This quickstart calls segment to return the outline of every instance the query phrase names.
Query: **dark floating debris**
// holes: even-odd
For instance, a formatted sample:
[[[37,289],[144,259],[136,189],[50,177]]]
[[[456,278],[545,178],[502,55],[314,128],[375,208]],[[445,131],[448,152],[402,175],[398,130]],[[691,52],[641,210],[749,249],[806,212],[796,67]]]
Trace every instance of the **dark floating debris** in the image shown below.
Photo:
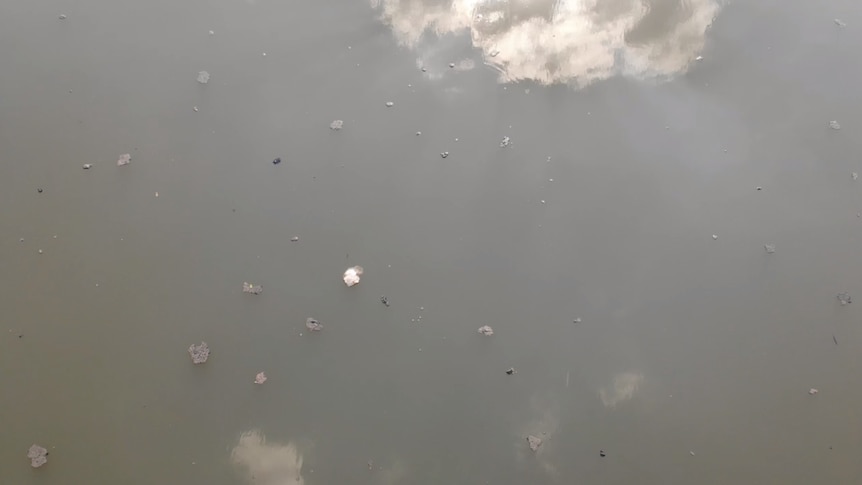
[[[88,170],[92,168],[92,164],[86,163],[87,164],[83,164],[82,167],[84,170]]]
[[[281,163],[281,159],[279,156],[272,161],[273,165],[277,165]]]
[[[441,152],[440,156],[445,159],[446,158],[449,156],[449,152],[447,151],[443,151],[445,152]]]
[[[600,450],[599,454],[601,458],[602,457],[606,457],[606,452],[604,450]]]
[[[256,375],[254,382],[256,384],[263,384],[267,379],[267,378],[264,372],[261,372]]]
[[[490,336],[494,334],[493,328],[487,325],[483,326],[478,328],[478,333],[486,336]]]
[[[381,303],[387,307],[391,306],[390,305],[390,304],[387,297],[385,296],[381,296],[380,299]]]
[[[776,249],[775,245],[773,244],[765,244],[764,247],[765,251],[769,254],[771,254],[775,253]]]
[[[514,368],[512,367],[509,368],[509,369],[505,371],[507,375],[512,375],[516,372]]]
[[[43,193],[43,189],[41,188],[37,188],[37,192],[39,193]]]
[[[197,346],[193,344],[189,347],[188,351],[194,364],[201,364],[206,362],[209,356],[210,351],[206,342],[202,342],[201,344]]]
[[[838,121],[834,120],[833,120],[829,122],[829,127],[834,130],[840,130],[841,128],[841,126]]]
[[[247,293],[255,295],[259,295],[262,291],[262,287],[259,285],[254,285],[244,281],[243,286],[243,293]]]
[[[117,166],[123,166],[127,165],[131,163],[131,155],[127,153],[128,154],[121,154],[117,162]]]
[[[323,329],[323,325],[317,320],[311,317],[309,317],[306,321],[306,327],[311,331],[320,331]]]
[[[198,73],[197,82],[198,82],[202,84],[207,84],[210,78],[210,74],[206,71],[201,71]]]
[[[537,452],[540,446],[542,445],[543,441],[542,439],[537,437],[533,435],[529,435],[526,439],[527,439],[530,448],[533,452]]]
[[[340,130],[343,128],[343,124],[344,124],[343,120],[335,120],[331,122],[330,127],[331,130]]]
[[[833,340],[836,346],[837,344],[838,346],[838,342],[837,339],[833,333],[832,338],[833,336]]]
[[[31,459],[31,466],[34,468],[39,468],[47,463],[47,458],[48,452],[45,448],[35,444],[33,444],[28,451],[27,457]]]
[[[852,299],[850,295],[846,292],[842,292],[837,295],[837,298],[842,306],[852,303]]]
[[[295,237],[291,237],[290,241],[293,242],[297,242],[299,241],[299,237],[297,236],[293,236]]]

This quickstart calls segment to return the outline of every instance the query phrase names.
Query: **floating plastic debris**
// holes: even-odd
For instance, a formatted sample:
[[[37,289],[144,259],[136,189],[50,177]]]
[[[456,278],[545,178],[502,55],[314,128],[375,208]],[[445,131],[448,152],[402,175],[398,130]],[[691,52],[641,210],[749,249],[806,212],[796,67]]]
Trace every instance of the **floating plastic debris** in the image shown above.
[[[277,165],[281,163],[282,160],[279,156],[272,161],[273,165]]]
[[[66,14],[60,14],[59,17],[60,20],[64,20],[68,18]]]
[[[812,388],[807,392],[811,395],[815,395],[819,393],[819,390],[815,388]]]
[[[837,299],[838,299],[842,306],[852,303],[852,299],[850,295],[846,292],[842,292],[837,295]]]
[[[700,61],[703,60],[703,56],[700,56],[700,55],[695,58],[696,61]]]
[[[833,129],[834,130],[840,130],[841,128],[841,126],[838,121],[834,120],[833,120],[829,122],[829,127]]]
[[[128,154],[123,154],[119,157],[117,162],[117,166],[123,166],[127,165],[131,163],[131,155],[127,153]]]
[[[387,307],[391,306],[390,305],[390,304],[387,297],[385,296],[381,296],[380,299],[381,303]]]
[[[530,449],[534,452],[538,451],[539,447],[542,445],[543,441],[542,439],[532,435],[528,435],[527,439]]]
[[[212,30],[210,30],[209,33],[210,36],[214,35],[216,33]]]
[[[507,375],[512,375],[516,372],[514,368],[512,367],[511,367],[505,371]]]
[[[582,319],[580,318],[576,318],[572,321],[577,324],[582,322]]]
[[[478,333],[483,334],[481,335],[489,336],[493,335],[494,331],[493,331],[492,327],[488,326],[489,325],[485,325],[479,328],[478,329]]]
[[[506,136],[505,136],[500,143],[500,147],[506,147],[510,145],[510,137]]]
[[[210,78],[210,74],[206,71],[201,71],[198,73],[197,82],[198,82],[202,84],[207,84]]]
[[[290,241],[293,242],[297,242],[299,241],[299,237],[297,236],[293,236],[295,237],[291,237]]]
[[[765,251],[769,254],[771,254],[775,253],[776,248],[774,244],[765,244],[764,247]]]
[[[349,287],[352,287],[360,282],[360,277],[364,271],[361,266],[355,266],[350,268],[349,268],[344,272],[343,279],[344,283]]]
[[[199,345],[190,344],[188,351],[194,364],[200,364],[205,363],[208,359],[210,351],[206,342],[203,342]]]
[[[607,455],[605,451],[604,450],[600,450],[599,454],[601,458],[602,457],[606,457]]]
[[[320,331],[323,329],[323,325],[317,320],[311,317],[309,317],[306,321],[306,327],[311,331]]]
[[[35,444],[34,444],[28,449],[27,457],[31,459],[31,466],[34,468],[39,468],[47,463],[47,458],[48,452],[45,448]]]
[[[714,234],[713,233],[712,238],[713,240],[717,240],[718,238],[718,236]]]
[[[87,164],[83,164],[82,168],[85,170],[88,170],[92,168],[92,164],[86,163]]]
[[[194,112],[198,112],[199,110],[200,109],[196,106],[194,106],[193,109]]]
[[[417,131],[416,134],[416,136],[421,136],[422,132],[421,134],[421,131]]]
[[[335,130],[340,130],[343,128],[343,124],[344,124],[343,120],[333,120],[330,125],[330,129]]]
[[[394,102],[390,101],[389,101],[385,103],[386,107],[392,107],[394,106]]]
[[[836,18],[833,21],[837,26],[842,28],[845,27],[846,27],[846,23],[840,19]]]
[[[855,182],[858,179],[859,175],[857,172],[852,172],[851,175],[852,178]]]
[[[256,384],[262,384],[266,382],[267,378],[264,372],[261,372],[256,375],[254,382]]]
[[[447,151],[443,151],[445,152],[441,152],[440,156],[445,159],[446,158],[449,156],[449,152]]]
[[[255,295],[259,295],[262,291],[262,287],[259,285],[254,285],[244,281],[243,286],[243,293],[247,293]]]

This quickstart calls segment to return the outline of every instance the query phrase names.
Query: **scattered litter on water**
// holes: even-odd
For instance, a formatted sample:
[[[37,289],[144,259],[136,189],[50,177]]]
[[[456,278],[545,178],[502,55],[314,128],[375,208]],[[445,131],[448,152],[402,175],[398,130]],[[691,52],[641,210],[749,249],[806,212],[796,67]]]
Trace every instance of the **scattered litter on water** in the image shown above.
[[[815,395],[819,393],[819,390],[815,388],[812,388],[807,392],[811,395]]]
[[[263,384],[267,379],[267,378],[264,372],[261,372],[256,375],[254,382],[256,384]]]
[[[272,165],[277,165],[281,163],[281,161],[282,161],[280,157],[276,157],[278,158],[273,159],[272,163],[274,164]]]
[[[380,299],[381,303],[387,307],[391,306],[390,305],[390,304],[387,297],[385,296],[381,296]]]
[[[201,364],[206,362],[209,356],[210,350],[205,342],[203,342],[199,345],[195,345],[193,344],[187,349],[194,364]]]
[[[493,328],[487,325],[478,328],[478,333],[479,333],[486,336],[490,336],[494,334]]]
[[[696,61],[700,61],[703,60],[703,56],[700,56],[700,55],[695,58]]]
[[[199,110],[200,109],[196,106],[194,106],[193,109],[193,111],[198,112]]]
[[[41,249],[39,249],[38,252],[38,254],[43,254],[43,250]]]
[[[216,33],[212,30],[208,30],[210,31],[208,32],[210,36],[214,35]]]
[[[43,189],[41,188],[37,188],[37,192],[39,193],[43,193]]]
[[[713,233],[712,238],[713,240],[717,240],[718,238],[718,236],[714,234]]]
[[[311,331],[320,331],[323,329],[323,325],[317,320],[311,317],[309,317],[306,321],[306,327]]]
[[[857,172],[853,172],[852,171],[851,176],[854,181],[858,179],[859,175]]]
[[[542,204],[546,204],[546,202],[543,198],[543,200],[540,200],[541,205]]]
[[[533,435],[529,435],[527,438],[528,444],[531,450],[534,452],[538,451],[539,447],[542,445],[543,441],[542,439],[537,437]]]
[[[582,319],[580,318],[576,318],[572,321],[577,324],[582,322]]]
[[[445,152],[441,152],[440,156],[445,159],[446,158],[449,156],[449,152],[447,151],[443,151]]]
[[[200,71],[198,74],[197,78],[197,82],[201,83],[202,84],[207,84],[210,78],[210,74],[206,71]]]
[[[455,63],[451,63],[450,61],[449,66],[450,68],[454,68],[455,67]]]
[[[343,124],[344,124],[343,120],[333,120],[330,125],[330,129],[335,130],[340,130],[343,128]]]
[[[842,292],[837,295],[837,298],[842,306],[852,303],[852,299],[850,295],[846,292]]]
[[[765,244],[764,247],[765,251],[769,254],[771,254],[775,253],[776,248],[774,244]]]
[[[840,19],[836,18],[833,21],[837,26],[842,28],[845,27],[846,27],[846,23]]]
[[[762,189],[762,187],[761,186],[757,186],[756,189],[757,191],[761,191]]]
[[[262,287],[259,285],[254,285],[250,283],[244,281],[243,286],[243,293],[247,293],[255,295],[259,295],[262,291]]]
[[[66,14],[60,14],[59,17],[60,20],[64,20],[68,18]]]
[[[35,444],[34,444],[28,449],[27,457],[31,459],[31,466],[34,468],[39,468],[47,463],[47,458],[48,452],[45,448]]]
[[[691,451],[689,452],[691,456],[695,456],[695,452],[693,451]]]
[[[364,271],[361,266],[356,266],[348,268],[344,273],[343,278],[344,283],[349,287],[352,287],[360,282],[360,277]]]
[[[512,374],[516,373],[515,369],[512,367],[511,367],[505,371],[507,375],[514,375]]]
[[[392,107],[394,106],[394,102],[390,101],[388,101],[385,103],[386,107]]]
[[[117,164],[117,166],[123,166],[127,165],[131,163],[131,155],[127,153],[126,154],[122,154],[118,159]]]
[[[291,242],[297,242],[299,241],[299,237],[297,236],[295,236],[290,239]]]
[[[599,453],[600,457],[605,457],[607,456],[605,451],[601,449]]]
[[[840,130],[841,128],[841,126],[838,121],[834,120],[833,120],[829,122],[829,126],[834,130]]]
[[[417,131],[416,134],[416,136],[421,136],[421,131]]]
[[[500,147],[506,147],[510,145],[510,138],[509,136],[505,136],[500,143]]]

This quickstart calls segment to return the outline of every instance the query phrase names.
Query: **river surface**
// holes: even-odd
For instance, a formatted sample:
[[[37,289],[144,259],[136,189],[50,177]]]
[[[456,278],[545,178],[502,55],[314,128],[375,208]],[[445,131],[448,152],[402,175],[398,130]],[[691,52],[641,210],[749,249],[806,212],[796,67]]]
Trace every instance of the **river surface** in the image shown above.
[[[852,174],[862,171],[862,3],[849,0],[804,1],[620,0],[603,1],[347,0],[280,2],[269,0],[45,0],[1,0],[0,13],[0,485],[61,484],[496,484],[862,484],[862,182]],[[49,449],[47,466],[31,469],[26,452],[34,442]],[[186,349],[205,340],[213,352],[205,364],[193,365]],[[346,287],[341,274],[355,264],[365,268],[358,286]],[[243,281],[263,286],[261,295],[242,293]],[[320,333],[305,328],[308,316],[322,322]],[[543,440],[535,453],[527,445],[530,434]]]

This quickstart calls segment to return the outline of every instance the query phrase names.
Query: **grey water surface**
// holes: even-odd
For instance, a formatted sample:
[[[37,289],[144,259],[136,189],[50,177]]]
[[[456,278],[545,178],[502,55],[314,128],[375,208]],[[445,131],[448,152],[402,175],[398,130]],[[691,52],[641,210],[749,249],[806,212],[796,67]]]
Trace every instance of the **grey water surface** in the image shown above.
[[[862,3],[850,1],[584,0],[374,0],[271,1],[1,0],[0,19],[0,484],[524,484],[862,484],[862,312],[862,183],[850,175],[862,169]],[[48,464],[33,470],[26,453],[33,443],[48,449]],[[211,350],[206,364],[193,365],[187,348],[204,341]],[[364,268],[359,285],[346,287],[341,275],[355,264]],[[318,333],[305,328],[310,315],[325,325]],[[243,281],[266,289],[258,294],[243,293]],[[542,439],[534,453],[526,439]]]

